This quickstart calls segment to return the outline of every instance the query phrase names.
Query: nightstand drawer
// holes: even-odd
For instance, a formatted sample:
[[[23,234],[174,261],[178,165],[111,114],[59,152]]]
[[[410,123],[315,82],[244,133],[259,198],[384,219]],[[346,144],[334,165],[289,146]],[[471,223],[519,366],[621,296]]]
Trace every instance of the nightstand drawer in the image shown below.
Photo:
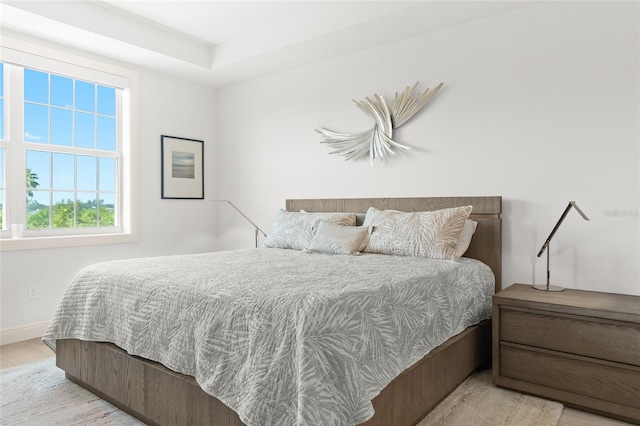
[[[640,324],[627,323],[619,321],[603,320],[596,318],[571,315],[550,314],[544,311],[506,307],[500,307],[500,340],[579,355],[633,365],[640,366]]]
[[[596,363],[588,359],[551,353],[548,351],[517,347],[506,344],[501,344],[501,376],[521,381],[614,403],[634,408],[640,408],[640,368],[632,366],[622,366],[611,363],[602,362]]]

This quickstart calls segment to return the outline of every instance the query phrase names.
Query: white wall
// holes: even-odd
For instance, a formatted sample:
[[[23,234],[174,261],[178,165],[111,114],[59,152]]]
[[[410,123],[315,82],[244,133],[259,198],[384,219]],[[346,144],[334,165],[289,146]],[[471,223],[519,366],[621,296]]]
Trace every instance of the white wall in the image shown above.
[[[286,198],[481,195],[503,195],[503,287],[515,282],[544,283],[546,262],[535,255],[569,201],[574,199],[592,220],[588,223],[572,211],[551,244],[552,281],[566,287],[640,295],[639,259],[640,128],[639,5],[634,2],[548,2],[405,41],[224,88],[217,92],[217,172],[219,197],[231,199],[266,230]],[[349,162],[331,155],[312,130],[318,125],[345,132],[363,131],[372,125],[351,101],[378,93],[389,97],[418,80],[430,88],[442,81],[446,84],[426,108],[396,132],[397,140],[413,147],[409,154],[371,168],[367,161]],[[237,213],[220,210],[218,249],[252,246],[252,229]]]
[[[162,200],[160,181],[160,134],[204,140],[205,199],[215,198],[216,183],[215,168],[215,130],[213,117],[215,113],[215,89],[140,69],[139,78],[139,160],[137,165],[138,175],[139,239],[137,243],[40,250],[5,251],[0,254],[0,326],[4,340],[38,331],[52,317],[64,291],[77,271],[86,265],[101,261],[124,258],[211,251],[215,246],[215,203],[201,200]],[[28,285],[39,285],[40,298],[28,301]]]

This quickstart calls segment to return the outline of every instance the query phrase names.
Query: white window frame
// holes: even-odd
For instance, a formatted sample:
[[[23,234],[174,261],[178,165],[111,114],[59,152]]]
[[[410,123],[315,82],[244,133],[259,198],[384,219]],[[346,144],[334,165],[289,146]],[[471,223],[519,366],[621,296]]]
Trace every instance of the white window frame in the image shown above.
[[[10,224],[15,223],[25,223],[26,215],[24,190],[24,172],[26,165],[26,150],[35,147],[33,143],[23,142],[23,127],[22,123],[23,107],[22,96],[13,96],[7,83],[12,67],[5,66],[4,75],[5,79],[5,111],[5,137],[8,142],[0,142],[5,149],[5,201],[3,215],[6,229],[0,230],[0,251],[49,248],[133,242],[138,241],[136,178],[137,150],[137,139],[138,72],[132,70],[17,40],[4,37],[0,41],[0,56],[2,62],[42,70],[49,73],[67,75],[74,78],[122,88],[122,125],[123,131],[121,145],[122,155],[118,170],[119,189],[120,217],[119,226],[112,228],[96,228],[64,230],[24,230],[22,238],[12,238]],[[18,213],[18,209],[25,210],[23,213]],[[19,184],[23,190],[17,190]],[[20,123],[19,127],[12,123]]]

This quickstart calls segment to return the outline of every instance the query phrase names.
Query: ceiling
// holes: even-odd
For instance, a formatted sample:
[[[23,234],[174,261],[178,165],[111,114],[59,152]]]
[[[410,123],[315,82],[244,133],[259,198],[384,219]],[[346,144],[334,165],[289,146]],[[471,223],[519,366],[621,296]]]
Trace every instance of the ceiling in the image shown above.
[[[50,1],[1,0],[0,5],[0,24],[3,36],[33,37],[146,68],[157,69],[215,87],[227,85],[264,75],[375,47],[528,6],[531,2],[485,1],[261,1],[95,0]]]

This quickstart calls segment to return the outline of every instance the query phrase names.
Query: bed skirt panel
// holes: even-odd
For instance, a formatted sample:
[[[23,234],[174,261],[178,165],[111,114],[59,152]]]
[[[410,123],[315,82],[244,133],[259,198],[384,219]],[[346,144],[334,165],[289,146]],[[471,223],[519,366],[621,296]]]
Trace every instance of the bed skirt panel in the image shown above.
[[[131,355],[113,344],[66,339],[57,341],[57,366],[64,370],[69,379],[146,423],[152,425],[166,425],[239,426],[244,425],[236,413],[214,397],[204,392],[193,377],[177,373],[156,362]],[[366,426],[405,426],[414,425],[460,384],[475,370],[490,360],[491,337],[489,320],[477,326],[470,327],[439,346],[391,382],[373,401],[376,416],[361,425]]]

